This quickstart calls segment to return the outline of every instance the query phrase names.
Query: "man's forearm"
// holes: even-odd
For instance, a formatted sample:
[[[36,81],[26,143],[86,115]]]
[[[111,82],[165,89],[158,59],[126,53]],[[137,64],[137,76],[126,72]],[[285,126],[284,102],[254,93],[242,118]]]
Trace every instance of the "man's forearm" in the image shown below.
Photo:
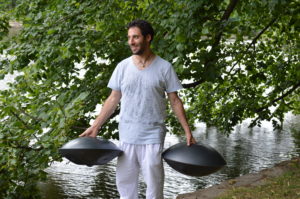
[[[180,123],[186,134],[191,133],[191,131],[188,123],[187,120],[185,112],[182,101],[181,100],[176,93],[176,97],[175,95],[170,97],[170,101],[172,109],[174,113],[178,119]]]
[[[186,133],[191,133],[190,127],[189,127],[186,116],[185,111],[183,107],[183,105],[180,99],[178,100],[176,100],[176,102],[173,106],[172,108],[181,125],[185,132]]]
[[[112,92],[112,93],[107,99],[103,105],[102,109],[101,109],[100,113],[95,120],[92,125],[92,127],[99,129],[114,112],[117,107],[118,103],[119,104],[121,96],[117,94]]]
[[[176,92],[172,92],[174,93],[168,93],[168,95],[171,105],[172,108],[182,127],[184,130],[187,140],[187,145],[189,146],[196,143],[196,141],[193,136],[186,118],[185,112],[182,101],[181,100],[178,96]]]

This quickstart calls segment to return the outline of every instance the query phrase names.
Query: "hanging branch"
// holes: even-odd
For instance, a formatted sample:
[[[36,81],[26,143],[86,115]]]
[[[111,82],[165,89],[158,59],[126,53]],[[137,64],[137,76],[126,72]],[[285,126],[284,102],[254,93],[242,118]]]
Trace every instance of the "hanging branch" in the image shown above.
[[[300,87],[300,81],[296,84],[289,90],[284,94],[268,103],[267,105],[258,109],[256,109],[256,113],[262,112],[263,111],[271,105],[277,102],[278,101],[282,100],[296,90]],[[257,121],[261,119],[260,118],[259,116],[257,117],[251,122],[250,127],[251,127],[255,126]],[[272,117],[274,116],[274,112],[271,116]]]
[[[289,95],[300,87],[300,81],[296,84],[289,90],[284,94],[268,103],[267,105],[256,110],[256,113],[261,112],[265,109],[277,102],[281,100]]]
[[[221,25],[218,34],[216,35],[214,39],[215,41],[213,45],[212,46],[212,50],[211,48],[212,52],[219,44],[223,34],[224,28],[226,26],[222,26],[223,23],[227,21],[228,21],[229,18],[231,14],[236,6],[238,2],[238,0],[231,0],[221,19],[220,22]]]
[[[222,17],[219,22],[221,24],[220,28],[221,27],[218,32],[215,36],[214,38],[214,42],[212,46],[211,52],[213,52],[215,51],[217,47],[220,43],[223,34],[224,28],[225,27],[221,25],[225,23],[224,22],[228,21],[229,18],[237,4],[239,0],[231,0]],[[203,79],[200,80],[192,83],[187,84],[183,84],[183,87],[186,88],[196,87],[198,85],[206,81]],[[205,61],[204,67],[207,67],[212,60],[209,59]]]
[[[246,53],[248,52],[252,45],[254,45],[261,36],[276,22],[278,18],[278,16],[274,18],[267,24],[267,26],[263,29],[254,37],[252,41],[247,47],[245,51],[241,53],[247,54]],[[232,66],[228,73],[229,74],[231,73],[234,68],[242,59],[242,57],[238,59]]]
[[[192,83],[184,84],[181,85],[185,88],[191,88],[196,87],[196,86],[201,84],[205,82],[205,80],[203,79],[200,80]]]
[[[15,117],[28,129],[34,129],[32,128],[23,120],[17,115],[14,111],[10,110],[11,114]]]
[[[7,145],[12,148],[20,149],[29,150],[39,151],[43,149],[43,147],[41,146],[38,148],[33,148],[29,146],[26,146],[14,141],[9,141],[5,139],[2,140],[6,141]],[[8,131],[11,136],[15,135],[13,134],[15,133],[12,133],[9,129]],[[38,139],[37,137],[36,139]]]
[[[10,110],[11,114],[17,118],[28,130],[34,130],[34,128],[33,128],[27,124],[24,120],[19,117],[14,111]],[[35,137],[35,139],[39,141],[39,139],[35,134],[31,134]]]
[[[63,115],[64,119],[64,121],[67,121],[67,117],[65,113],[65,111],[63,105],[62,105],[57,101],[59,100],[55,100],[55,102],[58,106],[58,107],[61,111]]]
[[[265,28],[259,32],[259,33],[252,41],[248,46],[245,51],[245,53],[248,52],[248,51],[252,45],[254,45],[260,37],[261,35],[265,33],[267,29],[271,27],[276,21],[278,19],[278,15],[277,17],[273,18]]]
[[[36,121],[36,123],[41,122],[45,122],[45,121],[37,117],[35,117],[29,114],[21,107],[19,107],[20,112],[32,119]]]

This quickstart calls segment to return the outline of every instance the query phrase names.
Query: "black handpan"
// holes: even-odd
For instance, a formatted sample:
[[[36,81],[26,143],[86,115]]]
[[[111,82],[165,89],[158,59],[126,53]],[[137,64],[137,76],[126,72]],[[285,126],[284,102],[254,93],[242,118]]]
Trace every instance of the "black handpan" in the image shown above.
[[[70,141],[64,145],[59,149],[60,154],[75,164],[91,166],[94,165],[102,165],[107,163],[116,157],[120,155],[121,155],[122,151],[113,143],[107,140],[102,140],[97,138],[87,137],[81,137]]]
[[[172,146],[163,152],[162,156],[164,160],[168,163],[170,167],[183,174],[191,176],[203,176],[208,175],[217,171],[227,164],[222,156],[213,148],[209,146],[198,143],[197,144],[193,144],[189,146],[185,143],[180,143]]]

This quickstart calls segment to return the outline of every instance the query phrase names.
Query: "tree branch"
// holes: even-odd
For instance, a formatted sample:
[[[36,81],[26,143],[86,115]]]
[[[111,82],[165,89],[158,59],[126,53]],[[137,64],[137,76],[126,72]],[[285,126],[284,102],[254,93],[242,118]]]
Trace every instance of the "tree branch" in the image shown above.
[[[17,115],[14,111],[10,110],[11,114],[15,117],[20,121],[21,121],[21,122],[26,128],[30,130],[35,129],[33,128],[32,127],[27,124],[29,123],[27,123],[22,119],[20,119],[22,118],[18,116],[20,115]],[[39,139],[34,133],[33,136],[34,136],[36,140],[40,140]]]
[[[273,100],[267,104],[267,105],[256,110],[257,113],[262,111],[270,106],[275,103],[281,100],[296,90],[300,87],[300,81],[296,84],[289,90],[284,94],[281,96]]]
[[[222,26],[222,22],[223,23],[228,20],[230,16],[237,4],[239,0],[231,0],[222,17],[219,22],[221,24],[220,27],[220,28],[218,32],[214,38],[214,42],[212,46],[212,48],[210,52],[214,52],[219,44],[221,40],[223,34],[224,28],[224,26]],[[205,79],[202,79],[195,82],[187,84],[183,84],[183,87],[186,88],[190,88],[195,87],[204,82],[205,82]],[[204,67],[208,67],[209,63],[214,60],[208,59],[205,62]],[[217,59],[215,58],[217,57],[213,56],[212,55],[213,59]]]
[[[200,80],[192,83],[184,84],[182,84],[183,88],[191,88],[196,87],[196,86],[201,84],[205,82],[205,80],[203,79]]]
[[[41,122],[45,122],[45,121],[39,118],[33,116],[27,113],[23,108],[19,106],[19,108],[20,112],[32,119],[36,121],[36,123]]]
[[[255,44],[262,34],[270,27],[275,23],[278,18],[279,17],[274,17],[276,18],[273,18],[265,28],[259,32],[259,33],[252,41],[248,46],[246,50],[246,52],[248,51],[253,44]]]
[[[266,32],[268,28],[269,28],[275,23],[278,18],[279,17],[274,17],[276,18],[273,18],[265,28],[259,32],[259,34],[254,37],[252,41],[247,47],[246,50],[242,53],[246,54],[248,52],[252,45],[256,43],[257,41],[261,36],[262,35]],[[228,73],[230,74],[236,65],[241,61],[243,57],[239,58],[231,68]]]
[[[10,110],[11,114],[17,118],[27,129],[32,129],[28,124],[17,115],[14,111]]]
[[[294,91],[298,88],[300,87],[300,82],[298,82],[298,83],[291,88],[291,89],[281,96],[275,99],[268,103],[269,104],[256,110],[257,113],[261,112],[265,109],[269,107],[271,105],[278,101],[283,99]],[[258,115],[251,123],[249,126],[250,127],[254,127],[256,124],[259,119],[260,121],[260,117]],[[271,118],[274,117],[274,113],[272,113]]]
[[[59,100],[55,100],[55,101],[62,113],[64,117],[64,121],[66,122],[67,121],[67,117],[65,113],[65,111],[63,105],[62,105],[57,101]]]
[[[4,138],[3,140],[2,138],[2,142],[4,139],[4,143],[5,141],[9,147],[19,149],[30,150],[39,151],[43,149],[43,147],[42,146],[38,148],[33,148],[29,146],[25,146],[20,144],[15,141],[7,140]],[[15,134],[13,133],[12,133],[9,129],[8,131],[11,136]]]
[[[35,151],[41,151],[43,148],[44,147],[34,148],[27,146],[22,146],[18,145],[16,146],[10,146],[10,147],[18,149],[30,150]]]
[[[223,23],[224,21],[228,21],[229,18],[234,9],[238,2],[238,0],[231,0],[222,17],[220,21],[220,23]],[[214,44],[212,46],[212,50],[218,46],[220,42],[223,32],[224,28],[224,26],[219,26],[221,27],[217,35],[216,35],[214,40],[215,40]]]

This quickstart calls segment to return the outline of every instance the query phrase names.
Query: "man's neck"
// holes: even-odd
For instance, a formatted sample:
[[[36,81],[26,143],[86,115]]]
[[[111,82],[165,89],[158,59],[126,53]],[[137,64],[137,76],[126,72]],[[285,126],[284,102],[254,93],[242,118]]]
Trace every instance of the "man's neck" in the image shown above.
[[[134,59],[136,60],[135,63],[138,67],[143,68],[147,67],[151,62],[152,58],[154,57],[154,53],[150,50],[148,51],[147,51],[140,55],[134,55]]]
[[[149,58],[150,57],[154,55],[152,51],[150,50],[148,50],[143,53],[144,54],[138,55],[134,55],[137,60],[144,62],[148,60]]]

